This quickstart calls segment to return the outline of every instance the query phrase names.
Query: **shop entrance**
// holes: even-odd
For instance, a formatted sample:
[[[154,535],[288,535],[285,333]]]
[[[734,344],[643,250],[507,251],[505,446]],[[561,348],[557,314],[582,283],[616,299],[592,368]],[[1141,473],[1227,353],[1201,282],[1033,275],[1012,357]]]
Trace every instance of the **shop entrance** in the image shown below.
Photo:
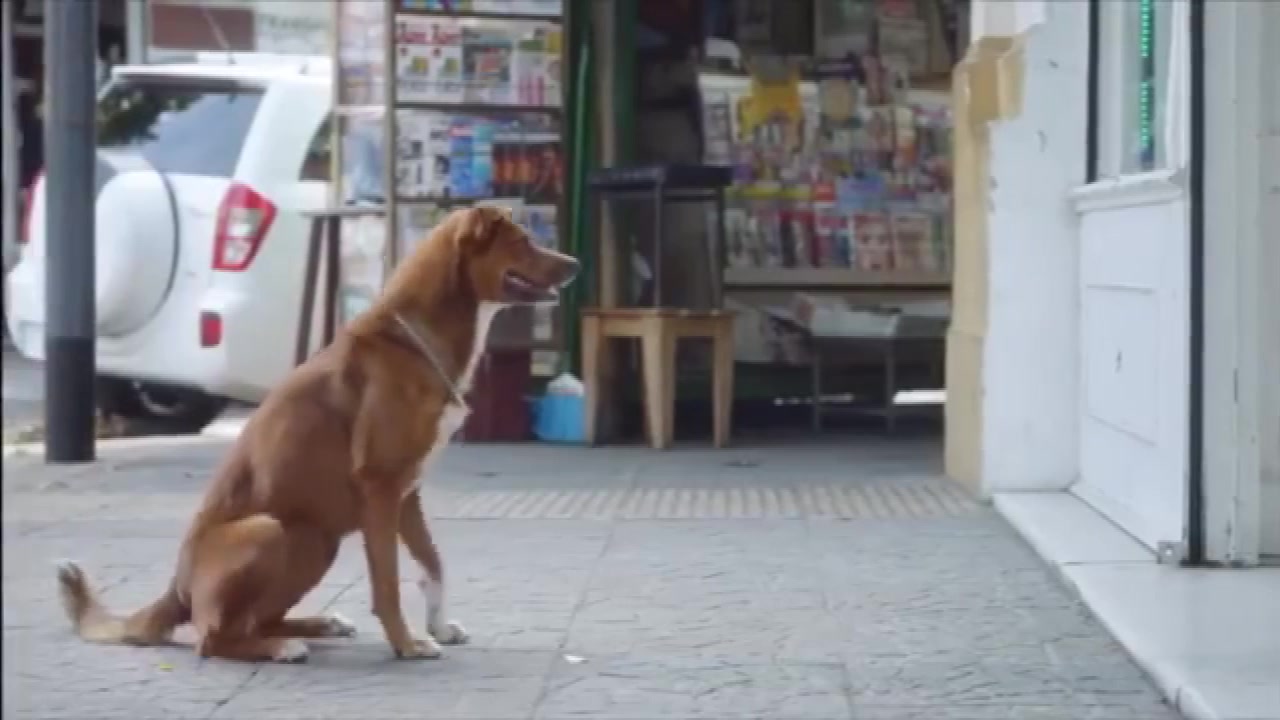
[[[638,3],[633,128],[628,163],[639,166],[699,163],[733,168],[724,215],[725,239],[720,268],[724,308],[735,313],[735,434],[742,440],[785,432],[923,432],[940,436],[946,332],[950,311],[952,256],[951,71],[968,42],[968,3],[964,0],[708,0],[682,3]],[[665,213],[661,256],[655,257],[651,242],[653,214],[647,204],[614,208],[614,267],[602,267],[601,286],[612,286],[618,304],[637,303],[660,276],[665,302],[698,309],[711,302],[705,246],[716,218],[710,206],[674,206]],[[694,346],[680,351],[676,435],[710,431],[709,377],[695,369],[708,367],[710,352]],[[642,432],[639,383],[617,383],[616,415],[624,435]],[[623,377],[639,378],[634,357],[619,368]]]

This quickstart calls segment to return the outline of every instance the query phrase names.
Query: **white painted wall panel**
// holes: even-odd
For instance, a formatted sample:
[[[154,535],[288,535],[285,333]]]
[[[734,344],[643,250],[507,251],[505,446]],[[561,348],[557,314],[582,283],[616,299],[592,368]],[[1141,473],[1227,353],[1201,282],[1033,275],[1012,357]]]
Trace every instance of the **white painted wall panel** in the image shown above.
[[[1078,217],[1069,199],[1070,191],[1085,182],[1085,155],[1082,150],[1086,121],[1087,55],[1079,50],[1088,41],[1088,3],[1049,3],[1041,22],[1026,34],[1022,113],[1018,117],[993,124],[990,130],[990,171],[988,323],[982,384],[984,416],[982,460],[984,489],[988,492],[1066,490],[1078,477],[1079,336]]]
[[[1188,332],[1186,199],[1161,180],[1157,182],[1159,193],[1134,192],[1131,188],[1113,188],[1121,200],[1083,211],[1080,229],[1081,295],[1080,351],[1082,395],[1080,405],[1080,479],[1074,491],[1154,550],[1161,541],[1180,542],[1185,526]],[[1106,191],[1092,193],[1091,201],[1105,200]]]

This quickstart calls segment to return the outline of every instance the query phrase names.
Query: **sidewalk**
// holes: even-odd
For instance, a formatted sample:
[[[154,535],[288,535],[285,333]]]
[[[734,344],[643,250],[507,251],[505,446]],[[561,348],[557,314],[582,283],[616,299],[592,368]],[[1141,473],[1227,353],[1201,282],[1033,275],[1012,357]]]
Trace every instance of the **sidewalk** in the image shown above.
[[[872,440],[717,452],[691,448],[658,455],[642,449],[577,450],[542,447],[456,446],[430,481],[427,503],[451,574],[452,610],[474,639],[437,662],[392,662],[370,608],[360,543],[351,539],[325,582],[304,602],[303,611],[339,610],[359,625],[359,637],[318,646],[307,666],[253,666],[195,659],[188,649],[93,647],[72,639],[54,599],[52,561],[65,556],[81,560],[114,608],[131,609],[154,596],[167,580],[183,524],[226,441],[192,437],[181,441],[116,445],[95,467],[47,469],[34,457],[6,457],[4,484],[4,717],[255,718],[765,718],[988,719],[1174,718],[1173,713],[1122,650],[997,515],[938,477],[940,456],[933,442]],[[414,627],[423,624],[421,602],[407,573],[403,603]]]

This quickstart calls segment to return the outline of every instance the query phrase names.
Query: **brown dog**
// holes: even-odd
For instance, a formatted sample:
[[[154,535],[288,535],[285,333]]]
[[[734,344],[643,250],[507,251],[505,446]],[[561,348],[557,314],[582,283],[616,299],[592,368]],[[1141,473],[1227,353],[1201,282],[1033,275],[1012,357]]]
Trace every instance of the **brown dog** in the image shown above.
[[[100,605],[79,566],[62,563],[58,575],[62,600],[77,633],[88,641],[145,645],[167,643],[177,625],[193,623],[200,655],[245,660],[302,661],[309,651],[301,638],[351,636],[355,627],[339,616],[288,618],[285,614],[326,575],[345,536],[359,529],[364,535],[374,610],[397,657],[439,657],[440,644],[461,644],[468,638],[460,625],[445,620],[443,571],[421,507],[418,488],[424,467],[442,450],[469,412],[463,398],[484,348],[490,321],[502,306],[551,302],[579,270],[575,259],[537,247],[505,210],[474,208],[452,212],[401,264],[372,308],[351,322],[330,345],[292,372],[253,415],[217,473],[184,539],[172,583],[161,598],[127,618],[112,616]],[[397,536],[423,571],[421,585],[428,604],[427,639],[416,639],[404,622],[399,595]]]

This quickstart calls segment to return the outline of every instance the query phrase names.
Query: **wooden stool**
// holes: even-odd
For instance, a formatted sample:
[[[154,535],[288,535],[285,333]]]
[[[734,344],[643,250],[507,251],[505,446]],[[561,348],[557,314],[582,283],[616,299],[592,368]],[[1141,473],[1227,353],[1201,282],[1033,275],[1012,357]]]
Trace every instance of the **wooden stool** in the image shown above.
[[[599,359],[608,339],[615,338],[631,338],[639,340],[642,350],[645,415],[649,441],[653,449],[666,449],[671,445],[673,437],[676,371],[676,343],[682,338],[709,338],[713,344],[713,437],[715,447],[725,447],[730,438],[734,375],[733,314],[722,311],[692,311],[668,308],[611,308],[582,310],[582,367],[585,390],[585,436],[589,444],[595,444],[599,396]]]

